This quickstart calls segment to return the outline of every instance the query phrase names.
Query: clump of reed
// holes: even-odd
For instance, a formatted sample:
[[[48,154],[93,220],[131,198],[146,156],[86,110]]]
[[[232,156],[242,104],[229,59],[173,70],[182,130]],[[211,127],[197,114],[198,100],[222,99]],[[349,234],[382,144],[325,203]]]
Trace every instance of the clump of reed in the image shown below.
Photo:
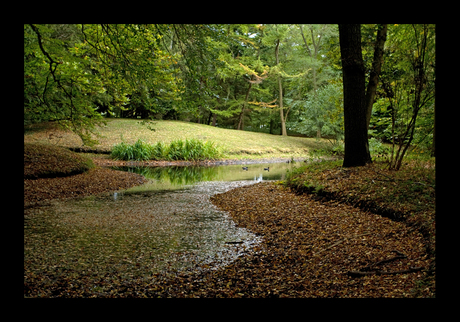
[[[111,152],[111,156],[113,159],[124,160],[135,160],[139,161],[148,160],[169,160],[167,161],[177,160],[194,161],[216,159],[222,157],[222,150],[210,141],[203,141],[196,139],[188,139],[184,140],[180,139],[172,141],[168,144],[162,142],[158,142],[152,145],[140,139],[133,144],[128,144],[124,142],[114,145]]]

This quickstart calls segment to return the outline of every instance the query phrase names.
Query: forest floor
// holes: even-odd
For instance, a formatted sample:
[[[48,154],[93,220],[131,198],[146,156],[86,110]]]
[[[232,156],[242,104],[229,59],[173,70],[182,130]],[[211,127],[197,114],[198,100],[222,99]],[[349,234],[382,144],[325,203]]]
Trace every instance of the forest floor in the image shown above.
[[[147,182],[146,178],[138,174],[99,167],[92,162],[91,159],[83,155],[72,152],[66,149],[49,145],[24,143],[24,207],[27,208],[36,206],[45,203],[50,200],[86,196],[104,192],[126,189]]]

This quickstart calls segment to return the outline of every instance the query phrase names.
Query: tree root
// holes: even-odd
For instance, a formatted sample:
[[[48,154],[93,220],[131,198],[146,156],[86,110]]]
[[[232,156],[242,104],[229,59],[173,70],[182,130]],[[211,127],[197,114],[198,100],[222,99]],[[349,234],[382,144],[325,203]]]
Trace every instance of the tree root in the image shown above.
[[[393,261],[399,259],[407,258],[407,255],[403,254],[403,253],[396,250],[392,250],[399,255],[394,257],[377,262],[362,268],[357,271],[348,271],[347,274],[351,277],[359,277],[376,274],[376,275],[393,274],[409,273],[419,271],[423,269],[423,267],[411,267],[408,269],[396,271],[389,271],[373,270],[374,267],[379,265]]]
[[[348,271],[347,274],[351,277],[361,277],[363,276],[376,274],[377,275],[390,274],[394,274],[409,273],[419,271],[423,269],[423,267],[411,267],[408,269],[396,271],[382,271],[378,270],[374,271],[364,271],[366,272],[360,271]]]

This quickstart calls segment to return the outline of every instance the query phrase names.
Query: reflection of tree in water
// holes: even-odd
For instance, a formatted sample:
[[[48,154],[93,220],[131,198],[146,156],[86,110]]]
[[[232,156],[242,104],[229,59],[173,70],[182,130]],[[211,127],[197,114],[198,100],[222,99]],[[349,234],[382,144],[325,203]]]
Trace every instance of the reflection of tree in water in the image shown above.
[[[215,180],[219,172],[217,167],[206,167],[192,166],[182,167],[174,166],[172,167],[143,167],[119,168],[121,170],[138,173],[148,178],[165,182],[169,181],[171,184],[178,185],[188,185],[203,181],[210,181]]]

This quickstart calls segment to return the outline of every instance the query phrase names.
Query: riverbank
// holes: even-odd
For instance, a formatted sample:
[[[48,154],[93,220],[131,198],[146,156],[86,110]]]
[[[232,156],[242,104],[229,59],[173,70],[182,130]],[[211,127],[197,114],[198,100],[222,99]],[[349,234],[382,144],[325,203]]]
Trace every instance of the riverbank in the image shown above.
[[[24,207],[27,208],[54,199],[72,198],[125,189],[141,184],[147,181],[144,177],[138,174],[103,168],[96,165],[86,156],[72,152],[64,148],[49,145],[24,143]]]

